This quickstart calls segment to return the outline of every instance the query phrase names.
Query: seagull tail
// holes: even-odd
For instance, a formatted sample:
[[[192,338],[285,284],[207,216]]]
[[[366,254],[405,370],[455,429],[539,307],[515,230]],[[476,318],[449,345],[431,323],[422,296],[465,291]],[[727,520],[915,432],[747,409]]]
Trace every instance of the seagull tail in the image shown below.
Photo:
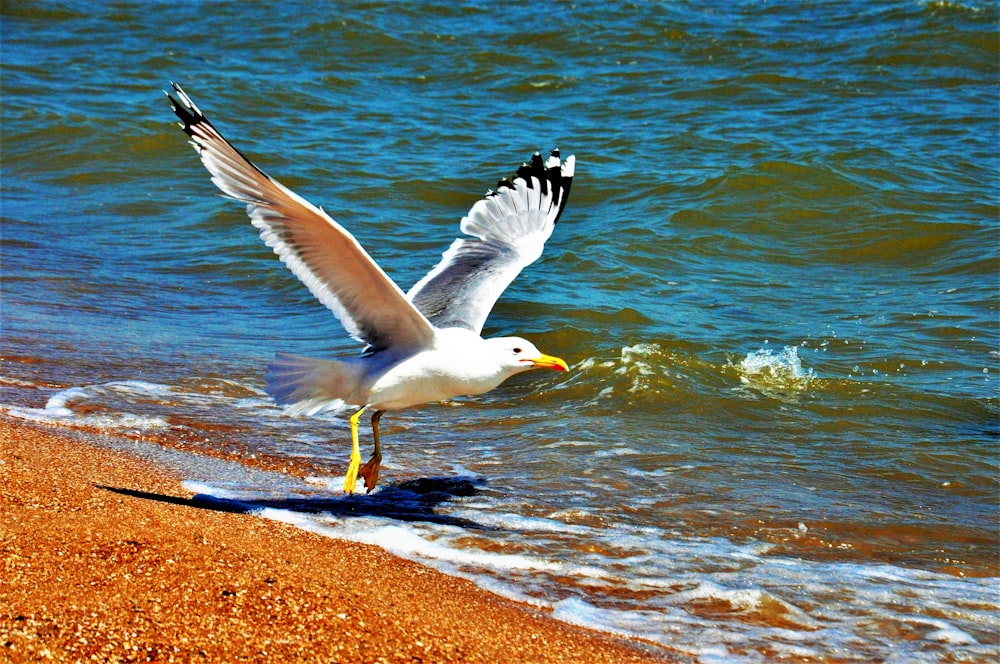
[[[339,409],[347,404],[359,403],[358,393],[361,382],[361,368],[350,362],[319,360],[279,352],[268,365],[265,377],[268,393],[280,405],[286,406],[286,414],[294,416],[302,415],[310,416],[326,411]]]

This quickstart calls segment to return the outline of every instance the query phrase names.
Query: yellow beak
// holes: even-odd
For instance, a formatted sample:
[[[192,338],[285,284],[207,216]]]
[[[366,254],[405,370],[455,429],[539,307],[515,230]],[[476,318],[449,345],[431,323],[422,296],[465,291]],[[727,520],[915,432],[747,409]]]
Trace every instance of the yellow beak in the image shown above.
[[[568,367],[565,361],[560,358],[543,354],[531,360],[534,367],[539,368],[544,368],[553,369],[559,371],[568,371]]]

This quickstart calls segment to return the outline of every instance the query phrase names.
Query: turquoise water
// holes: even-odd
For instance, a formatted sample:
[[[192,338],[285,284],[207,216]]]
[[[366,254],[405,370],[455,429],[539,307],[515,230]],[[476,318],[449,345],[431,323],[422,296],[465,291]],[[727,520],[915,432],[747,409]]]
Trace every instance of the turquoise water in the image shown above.
[[[998,657],[997,525],[998,333],[998,80],[1000,53],[996,5],[987,2],[582,3],[535,6],[411,3],[251,6],[241,3],[4,3],[1,34],[2,402],[10,414],[284,469],[292,501],[254,484],[197,485],[204,493],[267,505],[268,514],[339,536],[364,539],[554,610],[557,617],[652,639],[706,662],[839,658],[851,661],[978,661]],[[257,239],[239,204],[219,198],[159,90],[176,79],[226,135],[262,168],[325,210],[354,233],[405,290],[435,264],[472,202],[533,152],[557,146],[578,159],[569,206],[542,257],[507,290],[487,324],[487,334],[520,334],[571,363],[568,375],[533,372],[481,397],[386,416],[384,485],[378,493],[348,500],[311,475],[338,483],[349,449],[346,420],[285,418],[263,393],[263,364],[278,350],[323,357],[357,352],[338,325]],[[429,508],[411,489],[423,477],[465,488]]]

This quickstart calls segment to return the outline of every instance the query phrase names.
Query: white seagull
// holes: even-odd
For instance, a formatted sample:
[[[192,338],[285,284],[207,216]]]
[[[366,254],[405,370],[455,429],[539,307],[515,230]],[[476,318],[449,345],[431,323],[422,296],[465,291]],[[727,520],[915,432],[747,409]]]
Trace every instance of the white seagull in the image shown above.
[[[480,335],[486,318],[500,295],[524,267],[538,259],[566,204],[573,177],[574,156],[561,161],[557,149],[545,160],[537,153],[509,179],[504,179],[472,207],[459,226],[466,236],[455,240],[437,265],[405,295],[347,230],[325,213],[260,170],[229,143],[176,83],[171,84],[178,98],[165,93],[215,185],[228,197],[247,203],[247,213],[262,238],[320,302],[330,309],[351,336],[366,345],[360,356],[333,361],[305,358],[278,352],[266,374],[268,393],[292,415],[309,415],[350,405],[360,407],[350,418],[352,449],[343,489],[353,494],[359,473],[369,493],[377,484],[382,457],[378,428],[379,418],[386,412],[488,391],[514,375],[537,367],[568,371],[565,360],[541,353],[532,343],[517,337],[483,339]],[[374,453],[362,468],[358,440],[358,422],[365,411],[372,411]]]

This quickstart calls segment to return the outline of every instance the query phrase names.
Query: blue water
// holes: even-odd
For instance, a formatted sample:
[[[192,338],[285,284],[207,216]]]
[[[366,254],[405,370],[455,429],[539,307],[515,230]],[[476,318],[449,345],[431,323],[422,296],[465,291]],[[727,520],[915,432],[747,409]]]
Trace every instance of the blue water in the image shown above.
[[[362,539],[468,577],[495,591],[550,607],[562,619],[647,638],[701,661],[980,661],[1000,657],[997,502],[1000,141],[998,12],[993,2],[582,3],[546,5],[395,3],[253,6],[242,3],[5,3],[0,16],[2,405],[7,414],[235,460],[279,473],[277,486],[219,479],[196,489],[335,536]],[[350,445],[344,418],[289,419],[263,394],[263,365],[278,350],[322,357],[358,352],[337,324],[258,239],[239,204],[219,198],[160,91],[176,79],[230,140],[261,167],[345,225],[405,290],[438,261],[472,202],[533,152],[556,147],[578,159],[570,203],[542,257],[507,290],[487,324],[488,335],[520,334],[571,363],[568,375],[536,372],[514,378],[491,394],[383,417],[386,457],[380,491],[346,500],[337,490]],[[433,504],[414,488],[431,477]]]

